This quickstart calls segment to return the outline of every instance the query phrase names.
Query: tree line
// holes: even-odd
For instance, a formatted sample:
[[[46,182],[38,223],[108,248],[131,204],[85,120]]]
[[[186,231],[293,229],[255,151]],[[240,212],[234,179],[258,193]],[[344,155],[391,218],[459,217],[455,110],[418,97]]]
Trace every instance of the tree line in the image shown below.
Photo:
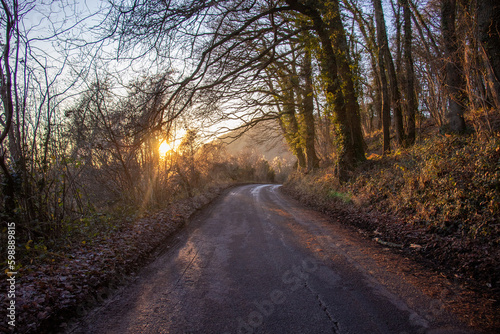
[[[291,1],[241,1],[171,3],[167,6],[153,2],[116,3],[115,26],[126,27],[118,33],[128,44],[139,39],[150,49],[165,48],[160,57],[172,58],[170,45],[179,45],[192,51],[186,56],[192,61],[192,72],[181,81],[175,91],[189,96],[188,101],[193,101],[195,94],[210,96],[207,103],[211,104],[231,98],[240,100],[240,106],[230,112],[247,114],[246,125],[250,126],[262,119],[275,117],[301,168],[314,169],[320,164],[316,147],[320,131],[333,152],[323,152],[322,160],[331,159],[336,164],[339,178],[343,179],[354,165],[365,158],[364,134],[380,128],[383,132],[383,152],[388,153],[395,147],[409,147],[416,141],[416,124],[429,117],[448,131],[459,133],[466,131],[466,115],[481,131],[492,132],[494,115],[498,108],[498,44],[500,39],[498,27],[499,7],[494,1],[373,1]],[[179,34],[190,37],[178,42]],[[203,27],[194,33],[192,27]],[[393,145],[391,132],[395,133]]]

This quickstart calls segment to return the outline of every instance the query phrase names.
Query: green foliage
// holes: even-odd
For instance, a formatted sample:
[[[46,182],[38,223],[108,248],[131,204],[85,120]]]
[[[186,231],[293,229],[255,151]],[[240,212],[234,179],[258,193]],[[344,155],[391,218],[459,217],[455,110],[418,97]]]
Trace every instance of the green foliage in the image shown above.
[[[117,210],[106,213],[96,213],[74,220],[69,221],[64,225],[66,230],[65,238],[69,240],[74,238],[78,242],[104,236],[109,235],[118,230],[128,220],[132,220],[134,216],[129,214],[126,210],[122,211],[120,215]]]
[[[350,203],[352,202],[351,197],[349,194],[343,193],[332,189],[332,190],[329,191],[327,197],[333,199],[338,199],[346,203]]]

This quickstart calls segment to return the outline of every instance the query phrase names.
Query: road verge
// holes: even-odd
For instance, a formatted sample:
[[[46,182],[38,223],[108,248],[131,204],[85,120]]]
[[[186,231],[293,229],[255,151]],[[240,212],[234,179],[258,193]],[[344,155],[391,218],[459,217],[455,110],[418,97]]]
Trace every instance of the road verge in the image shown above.
[[[16,327],[8,326],[6,321],[0,325],[0,332],[31,333],[51,333],[64,331],[72,318],[83,316],[86,312],[107,298],[114,289],[123,284],[136,272],[153,260],[167,240],[176,234],[195,213],[208,205],[227,189],[234,185],[223,185],[210,188],[201,194],[172,203],[160,211],[132,222],[111,236],[96,236],[91,242],[83,243],[72,249],[62,256],[54,254],[54,259],[48,263],[32,263],[19,269],[16,300],[17,312]],[[0,304],[6,307],[8,301],[3,294]],[[7,281],[0,283],[2,291],[7,291]]]

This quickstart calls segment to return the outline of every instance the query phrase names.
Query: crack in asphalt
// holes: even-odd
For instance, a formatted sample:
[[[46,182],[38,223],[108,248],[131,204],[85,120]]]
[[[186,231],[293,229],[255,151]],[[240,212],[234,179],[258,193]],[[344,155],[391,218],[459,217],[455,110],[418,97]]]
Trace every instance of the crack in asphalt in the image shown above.
[[[322,299],[319,293],[315,292],[307,283],[307,281],[303,284],[305,284],[305,286],[317,300],[320,308],[326,315],[329,320],[331,321],[332,325],[332,333],[335,334],[340,334],[339,323],[339,322],[335,320],[333,315],[330,312],[327,305]]]
[[[186,273],[188,269],[189,269],[196,258],[198,254],[199,250],[200,249],[196,249],[195,253],[188,264],[187,265],[184,270],[180,276],[177,280],[175,284],[176,288],[178,286],[180,281],[182,280]]]

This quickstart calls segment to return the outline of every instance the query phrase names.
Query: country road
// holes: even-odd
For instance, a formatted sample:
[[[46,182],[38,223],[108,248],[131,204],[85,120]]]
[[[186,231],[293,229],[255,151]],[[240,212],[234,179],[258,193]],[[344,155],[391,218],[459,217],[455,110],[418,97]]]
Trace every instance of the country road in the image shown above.
[[[197,214],[166,251],[144,268],[130,284],[118,290],[101,306],[87,315],[70,333],[281,333],[285,334],[298,333],[471,333],[445,306],[448,290],[434,285],[432,276],[403,256],[384,248],[336,222],[331,222],[324,215],[305,208],[281,193],[279,185],[246,185],[230,189],[210,206]]]

